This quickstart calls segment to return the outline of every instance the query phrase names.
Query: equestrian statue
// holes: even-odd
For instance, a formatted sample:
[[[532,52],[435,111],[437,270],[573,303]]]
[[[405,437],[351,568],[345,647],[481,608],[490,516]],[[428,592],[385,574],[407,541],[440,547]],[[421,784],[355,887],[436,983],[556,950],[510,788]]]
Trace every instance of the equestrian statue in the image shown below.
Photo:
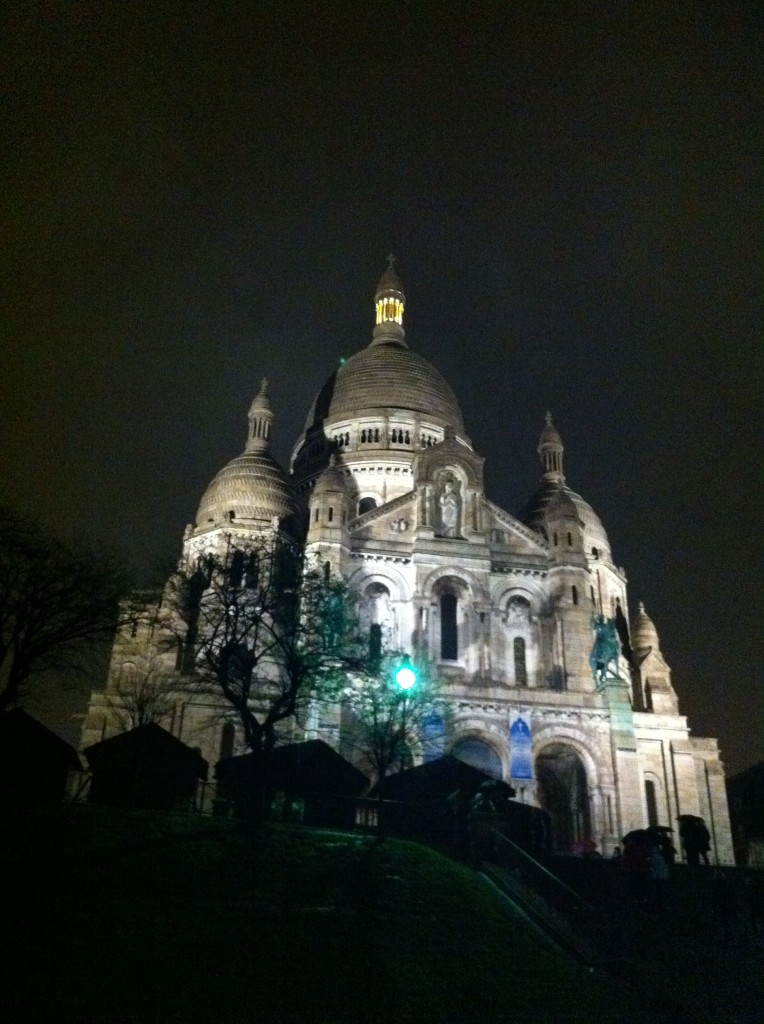
[[[594,680],[597,685],[603,684],[608,677],[609,666],[613,666],[610,678],[621,678],[618,668],[618,663],[620,647],[614,619],[606,619],[601,613],[594,617],[592,624],[595,634],[595,640],[589,660]]]

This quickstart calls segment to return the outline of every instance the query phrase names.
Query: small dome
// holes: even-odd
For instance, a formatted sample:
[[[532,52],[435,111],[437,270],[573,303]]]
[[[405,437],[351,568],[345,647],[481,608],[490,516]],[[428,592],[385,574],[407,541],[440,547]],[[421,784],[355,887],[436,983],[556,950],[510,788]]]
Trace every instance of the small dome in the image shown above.
[[[267,394],[267,381],[264,377],[259,391],[252,403],[248,415],[249,425],[248,438],[244,452],[231,461],[218,472],[203,495],[196,515],[195,531],[203,531],[222,522],[244,523],[257,521],[261,523],[292,516],[297,510],[294,494],[285,473],[270,453],[270,432],[274,417]]]
[[[315,486],[312,492],[314,496],[327,493],[345,493],[347,481],[345,474],[341,468],[337,463],[335,455],[332,455],[330,464],[325,468],[316,481]]]
[[[592,508],[582,497],[567,486],[563,472],[563,461],[564,447],[559,433],[553,423],[551,413],[547,411],[537,450],[539,455],[543,472],[543,477],[539,488],[517,514],[518,520],[546,537],[545,525],[547,514],[570,514],[563,511],[563,494],[571,501],[583,529],[583,545],[586,553],[610,561],[612,557],[608,537],[600,520]]]
[[[654,652],[659,652],[659,642],[656,627],[645,611],[643,603],[640,602],[638,612],[632,624],[631,633],[631,645],[635,651],[642,651],[652,648]]]
[[[589,504],[578,494],[565,485],[559,486],[559,482],[545,479],[533,496],[517,514],[517,519],[544,536],[547,510],[553,499],[559,500],[558,491],[562,491],[571,501],[576,511],[578,518],[583,525],[585,551],[591,554],[595,548],[599,557],[610,561],[611,555],[609,540],[600,519]]]
[[[550,519],[573,519],[580,520],[578,509],[573,499],[571,492],[563,486],[559,485],[547,504],[545,511],[545,518]]]
[[[267,378],[262,378],[260,389],[252,402],[249,412],[249,417],[251,418],[259,414],[272,412],[272,408],[270,400],[267,393],[268,389],[268,382]]]
[[[209,485],[200,503],[195,522],[197,530],[205,529],[213,523],[224,521],[233,513],[233,522],[244,520],[270,521],[275,517],[283,518],[295,514],[296,506],[292,491],[284,472],[267,450],[244,452],[221,469]]]
[[[561,436],[553,424],[551,413],[547,412],[545,416],[545,424],[540,435],[539,446],[548,445],[555,445],[563,448]]]

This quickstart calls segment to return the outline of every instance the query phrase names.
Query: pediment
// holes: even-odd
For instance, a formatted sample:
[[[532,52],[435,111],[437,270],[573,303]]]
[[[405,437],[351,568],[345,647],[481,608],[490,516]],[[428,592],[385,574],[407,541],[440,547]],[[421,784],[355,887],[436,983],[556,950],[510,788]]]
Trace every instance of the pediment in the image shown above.
[[[482,491],[484,458],[476,454],[473,450],[453,436],[447,436],[445,440],[438,444],[420,451],[415,458],[413,468],[415,481],[418,486],[434,483],[443,472],[449,470],[456,471],[456,475],[463,478],[468,487]]]
[[[352,537],[362,537],[387,538],[391,540],[405,541],[412,536],[416,523],[416,492],[410,491],[351,520],[348,524],[348,531]]]
[[[483,504],[483,523],[490,549],[498,554],[503,553],[543,555],[548,556],[550,547],[543,537],[492,502],[486,499]]]

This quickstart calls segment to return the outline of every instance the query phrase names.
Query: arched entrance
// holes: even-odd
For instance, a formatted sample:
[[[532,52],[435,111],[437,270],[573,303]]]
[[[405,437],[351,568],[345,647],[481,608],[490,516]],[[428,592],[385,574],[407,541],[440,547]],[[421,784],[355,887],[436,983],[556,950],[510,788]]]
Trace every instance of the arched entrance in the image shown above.
[[[468,737],[458,741],[450,751],[451,755],[497,779],[502,780],[502,766],[500,757],[490,745],[476,737]]]
[[[585,768],[579,756],[573,748],[563,743],[553,743],[543,749],[536,757],[536,775],[538,783],[538,796],[540,804],[550,814],[552,835],[552,850],[560,853],[569,852],[577,842],[591,838],[591,826],[588,788]]]

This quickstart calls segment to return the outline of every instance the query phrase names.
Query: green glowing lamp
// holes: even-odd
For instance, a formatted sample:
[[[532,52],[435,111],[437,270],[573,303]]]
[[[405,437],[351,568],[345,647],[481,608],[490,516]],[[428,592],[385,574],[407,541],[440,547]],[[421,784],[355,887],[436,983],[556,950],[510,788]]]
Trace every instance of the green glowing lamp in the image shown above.
[[[400,665],[395,674],[395,680],[398,686],[404,691],[410,691],[416,683],[417,679],[417,673],[412,665],[408,655],[404,655]]]

